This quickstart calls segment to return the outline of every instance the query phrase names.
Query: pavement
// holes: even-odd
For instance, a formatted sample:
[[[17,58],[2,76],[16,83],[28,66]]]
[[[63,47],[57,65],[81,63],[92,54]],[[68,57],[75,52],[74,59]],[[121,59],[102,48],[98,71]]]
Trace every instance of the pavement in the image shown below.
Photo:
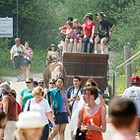
[[[17,93],[17,100],[19,103],[19,96],[21,91],[26,87],[25,82],[16,82],[17,78],[16,80],[16,77],[5,76],[4,78],[10,82],[11,86],[11,88],[15,89]],[[114,133],[114,129],[112,125],[108,122],[107,123],[106,131],[107,132],[103,133],[103,139],[106,140],[111,137]],[[71,140],[71,131],[69,127],[69,125],[66,126],[65,135],[65,140]],[[30,76],[34,78],[34,80],[39,80],[37,79],[42,78],[42,73],[38,73],[40,74],[33,74]],[[106,115],[107,121],[108,119],[108,115]],[[108,105],[106,105],[107,109],[108,112]],[[136,140],[138,140],[138,136],[137,135]]]

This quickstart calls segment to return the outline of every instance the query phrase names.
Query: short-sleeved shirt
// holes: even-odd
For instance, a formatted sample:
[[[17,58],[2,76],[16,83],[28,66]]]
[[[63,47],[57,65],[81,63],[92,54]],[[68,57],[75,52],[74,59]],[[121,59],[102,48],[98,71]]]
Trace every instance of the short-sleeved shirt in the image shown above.
[[[31,58],[33,54],[33,52],[31,48],[26,48],[26,55],[23,57],[27,59],[27,60],[31,60]]]
[[[19,47],[16,46],[16,44],[14,45],[13,46],[11,49],[10,53],[14,54],[13,55],[13,57],[18,56],[19,56],[19,53],[17,52],[25,53],[25,48],[21,43]]]
[[[76,28],[75,27],[74,31],[76,35],[78,35],[82,33],[80,32],[84,29],[80,26]]]
[[[61,28],[64,30],[67,30],[67,25],[65,25]]]
[[[85,25],[85,33],[87,36],[91,36],[92,34],[92,29],[94,25],[95,27],[95,24],[92,20],[91,24],[88,24],[88,21],[86,19],[84,23]]]
[[[122,97],[124,97],[132,100],[134,103],[136,107],[139,118],[140,118],[140,87],[136,86],[132,86],[132,87],[127,88],[123,94]]]
[[[23,98],[23,105],[22,110],[24,110],[25,105],[28,99],[29,99],[33,98],[32,91],[31,91],[26,88],[27,89],[22,90],[20,94]]]
[[[41,115],[42,122],[43,120],[45,124],[46,124],[50,123],[48,122],[48,118],[46,117],[46,113],[51,111],[51,109],[47,100],[43,98],[42,99],[39,103],[36,103],[34,98],[32,98],[31,100],[30,107],[29,104],[29,102],[30,100],[28,100],[25,106],[24,112],[27,111],[28,111],[28,106],[29,106],[29,112],[30,111],[36,111],[40,113]]]
[[[114,25],[112,23],[106,20],[102,20],[100,23],[99,21],[99,25],[98,30],[101,31],[99,30],[104,30],[108,31],[108,33],[107,37],[109,37],[109,27],[112,27]]]

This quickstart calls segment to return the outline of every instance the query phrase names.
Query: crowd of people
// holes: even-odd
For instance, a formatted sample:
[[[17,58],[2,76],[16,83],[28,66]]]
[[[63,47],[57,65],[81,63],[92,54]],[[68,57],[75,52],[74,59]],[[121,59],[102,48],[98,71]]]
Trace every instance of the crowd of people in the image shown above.
[[[57,140],[65,140],[64,132],[68,123],[71,131],[71,139],[77,140],[82,138],[83,136],[85,140],[104,140],[102,135],[106,130],[106,116],[107,112],[105,103],[103,97],[102,91],[98,88],[98,84],[92,79],[87,80],[84,86],[81,85],[81,78],[76,75],[73,79],[73,84],[65,91],[63,87],[65,82],[63,78],[59,76],[56,80],[52,78],[49,81],[49,88],[45,88],[44,80],[41,78],[34,82],[33,78],[28,78],[25,83],[27,88],[23,89],[20,94],[20,100],[19,104],[16,100],[16,91],[10,87],[10,83],[5,81],[0,84],[1,101],[0,102],[0,139],[4,138],[4,140],[42,140],[51,140],[55,138]],[[108,140],[129,140],[135,140],[136,132],[140,132],[140,108],[139,104],[140,98],[140,77],[134,74],[131,78],[131,82],[132,86],[126,90],[123,94],[122,98],[114,98],[109,104],[109,119],[112,124],[116,130],[114,136]]]
[[[21,89],[19,102],[16,101],[16,90],[12,89],[10,83],[6,81],[4,83],[0,78],[0,140],[53,140],[54,138],[57,140],[65,140],[65,130],[68,123],[71,131],[71,139],[76,140],[103,140],[102,133],[106,132],[106,117],[107,111],[102,92],[99,88],[97,83],[92,79],[88,79],[82,87],[81,82],[81,78],[77,76],[73,77],[73,84],[64,91],[64,79],[60,76],[56,79],[53,78],[49,79],[48,88],[45,85],[44,79],[41,78],[36,81],[32,78],[30,78],[30,73],[31,59],[33,55],[33,51],[29,46],[29,42],[25,40],[25,45],[21,45],[19,37],[15,39],[15,45],[11,49],[11,59],[13,62],[17,77],[17,81],[25,81],[26,87],[25,89]],[[102,12],[95,14],[99,25],[98,28],[98,33],[95,33],[95,23],[93,20],[93,14],[87,13],[84,18],[84,24],[80,25],[79,20],[69,17],[65,26],[59,28],[64,44],[64,51],[68,51],[68,44],[70,41],[70,51],[72,52],[74,46],[77,53],[78,47],[77,43],[79,42],[80,52],[98,54],[98,44],[100,41],[101,47],[101,54],[104,54],[105,45],[112,33],[115,27],[116,26],[105,19],[106,15]],[[137,130],[140,138],[140,77],[136,75],[131,77],[131,82],[132,86],[130,88],[126,89],[121,98],[116,98],[111,101],[109,105],[109,115],[110,121],[115,128],[116,134],[108,140],[135,140]],[[58,57],[58,53],[54,44],[51,44],[46,59],[46,66],[53,62],[59,61]],[[88,43],[89,45],[89,51],[88,48]]]
[[[101,54],[104,54],[105,46],[105,45],[109,39],[115,27],[116,26],[104,18],[107,16],[102,12],[100,12],[95,14],[96,17],[98,22],[98,32],[95,32],[95,27],[96,25],[94,21],[93,20],[93,14],[91,13],[87,13],[83,19],[84,21],[84,22],[81,26],[78,19],[74,19],[71,17],[68,18],[66,23],[67,24],[59,28],[60,34],[64,43],[64,52],[67,52],[68,50],[68,43],[70,43],[70,52],[74,51],[73,50],[73,47],[75,47],[75,52],[77,52],[77,43],[79,43],[79,48],[80,52],[84,52],[85,53],[89,52],[90,53],[94,52],[94,54],[100,53],[98,51],[98,43],[100,43],[101,47]],[[89,46],[89,50],[87,50],[88,48],[88,44],[90,44]],[[82,44],[83,41],[83,46]]]

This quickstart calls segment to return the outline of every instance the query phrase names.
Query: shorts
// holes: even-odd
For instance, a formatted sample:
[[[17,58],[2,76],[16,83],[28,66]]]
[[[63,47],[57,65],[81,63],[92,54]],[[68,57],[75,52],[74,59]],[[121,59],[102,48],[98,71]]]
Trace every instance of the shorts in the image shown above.
[[[74,37],[74,42],[78,42],[78,43],[83,40],[81,37],[76,37],[75,39]]]
[[[18,69],[22,67],[23,65],[24,67],[23,58],[24,60],[23,56],[15,56],[14,59],[14,69]]]
[[[24,57],[23,62],[25,66],[29,66],[31,63],[31,61],[25,58]]]
[[[139,117],[138,128],[138,132],[140,132],[140,119]]]
[[[66,112],[57,112],[59,113],[55,114],[55,123],[58,124],[68,123],[68,113]]]

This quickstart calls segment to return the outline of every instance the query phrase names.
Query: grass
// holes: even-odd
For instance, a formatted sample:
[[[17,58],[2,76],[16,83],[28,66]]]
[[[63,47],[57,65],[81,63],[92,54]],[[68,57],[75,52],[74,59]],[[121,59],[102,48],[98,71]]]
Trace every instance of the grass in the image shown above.
[[[14,70],[12,61],[10,59],[10,53],[8,49],[6,49],[4,50],[0,48],[1,55],[0,60],[0,65],[1,63],[0,70],[0,77],[5,76],[15,76],[15,72]],[[34,51],[34,55],[32,59],[31,70],[32,73],[38,73],[43,72],[45,65],[46,58],[47,52],[42,49],[34,49],[36,50],[32,50]]]

